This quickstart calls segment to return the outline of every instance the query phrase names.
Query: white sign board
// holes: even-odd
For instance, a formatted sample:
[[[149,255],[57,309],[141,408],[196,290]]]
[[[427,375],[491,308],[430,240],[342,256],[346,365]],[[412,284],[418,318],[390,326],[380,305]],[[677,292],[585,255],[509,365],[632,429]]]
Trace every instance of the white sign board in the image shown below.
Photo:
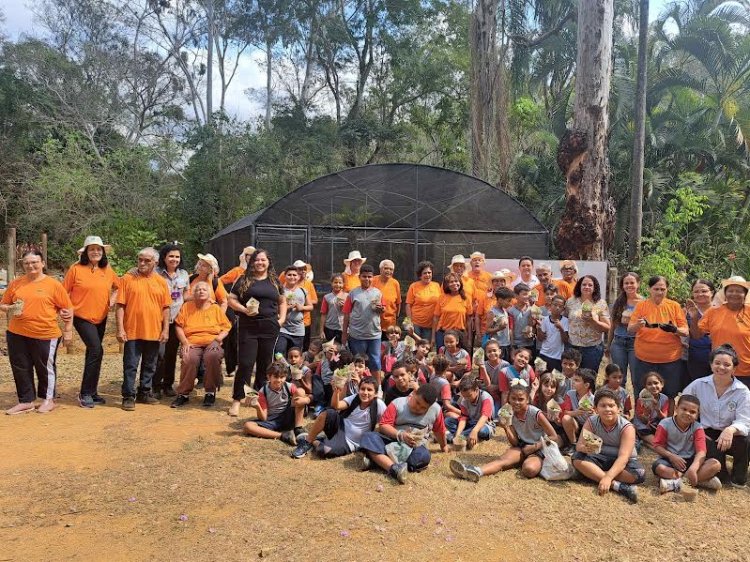
[[[591,261],[575,261],[578,268],[576,278],[580,278],[584,275],[589,275],[593,276],[598,280],[600,285],[602,298],[607,299],[607,270],[608,266],[607,262]],[[485,262],[484,269],[491,273],[503,269],[508,269],[520,276],[518,268],[518,259],[495,259],[487,258]],[[560,271],[560,264],[562,260],[534,260],[534,273],[537,266],[541,263],[549,263],[552,269],[552,279],[558,279],[562,278]]]

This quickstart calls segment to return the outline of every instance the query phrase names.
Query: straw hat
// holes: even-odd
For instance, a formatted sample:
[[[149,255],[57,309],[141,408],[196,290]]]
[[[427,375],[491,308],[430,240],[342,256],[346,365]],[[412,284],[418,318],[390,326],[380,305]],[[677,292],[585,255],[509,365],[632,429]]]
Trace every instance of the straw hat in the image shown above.
[[[343,260],[346,265],[348,265],[351,261],[356,260],[360,260],[364,263],[368,259],[364,257],[363,258],[360,252],[356,250],[352,251],[350,251],[347,258]]]
[[[80,249],[76,250],[79,255],[86,251],[86,248],[90,245],[97,245],[103,247],[106,254],[111,251],[112,245],[104,244],[100,236],[87,236],[84,241],[83,245]]]
[[[451,260],[450,265],[451,267],[455,264],[460,263],[466,265],[467,262],[466,258],[462,255],[454,255]]]
[[[215,273],[219,268],[218,260],[211,254],[201,254],[197,254],[198,260],[203,260],[210,264]]]
[[[508,269],[502,269],[498,271],[495,271],[492,275],[492,279],[505,279],[508,284],[513,282],[517,277],[516,273],[513,272]]]
[[[742,276],[732,276],[722,281],[720,289],[716,292],[715,301],[722,304],[726,302],[725,292],[725,288],[734,285],[740,286],[745,289],[745,304],[750,304],[750,282],[746,281]]]
[[[476,258],[478,258],[482,260],[485,260],[485,254],[481,252],[477,251],[473,252],[472,252],[470,256],[470,260],[472,260]]]

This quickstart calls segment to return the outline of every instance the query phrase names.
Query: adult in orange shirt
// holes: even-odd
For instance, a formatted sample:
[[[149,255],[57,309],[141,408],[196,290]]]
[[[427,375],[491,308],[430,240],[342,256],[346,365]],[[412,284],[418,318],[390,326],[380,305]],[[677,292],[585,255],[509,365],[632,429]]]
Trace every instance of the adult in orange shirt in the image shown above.
[[[238,365],[237,326],[237,319],[235,311],[230,307],[226,310],[226,314],[232,326],[227,337],[224,341],[225,363],[227,376],[232,377]],[[244,274],[247,268],[249,259],[255,251],[255,247],[251,246],[247,246],[239,256],[239,265],[233,268],[220,277],[220,280],[229,295],[234,285]]]
[[[176,397],[170,407],[177,408],[189,402],[189,396],[193,389],[198,368],[202,361],[205,368],[204,388],[205,392],[203,403],[203,407],[212,407],[215,403],[215,394],[221,383],[221,363],[224,355],[222,344],[228,333],[231,326],[223,310],[211,300],[209,282],[199,281],[193,286],[193,300],[183,305],[175,321],[177,335],[181,345],[181,375]]]
[[[6,335],[8,354],[15,383],[19,404],[5,411],[9,416],[35,410],[34,400],[37,396],[43,400],[37,411],[41,413],[53,411],[56,379],[56,354],[61,340],[67,344],[72,339],[72,304],[62,284],[44,273],[44,264],[41,252],[32,249],[21,256],[25,275],[11,282],[3,296],[0,306],[0,311],[9,313],[10,318]],[[57,321],[58,312],[64,321],[64,332],[60,331]],[[38,388],[35,389],[34,370],[38,379]]]
[[[648,281],[650,297],[636,304],[628,326],[628,332],[635,334],[635,351],[636,363],[632,379],[635,397],[642,391],[645,374],[651,371],[658,372],[666,382],[662,393],[673,399],[683,388],[684,365],[682,359],[682,343],[680,337],[688,337],[688,327],[684,311],[678,302],[666,298],[669,283],[664,276],[653,276]]]
[[[538,280],[538,284],[532,287],[532,291],[537,291],[537,297],[534,303],[537,306],[541,307],[546,306],[546,288],[552,281],[551,277],[552,273],[551,264],[543,262],[536,265],[535,273]],[[566,301],[570,297],[565,297]]]
[[[119,285],[119,277],[109,265],[106,253],[111,250],[111,246],[105,245],[99,236],[87,236],[82,247],[78,251],[80,257],[78,262],[70,267],[62,283],[71,298],[74,310],[73,325],[86,346],[84,369],[78,399],[81,407],[92,408],[97,404],[104,404],[105,400],[98,393],[98,385],[104,351],[102,345],[109,309],[114,303]]]
[[[739,363],[735,371],[735,377],[746,385],[750,385],[750,284],[742,277],[736,275],[722,281],[722,285],[717,294],[718,302],[725,301],[720,306],[710,308],[701,314],[697,304],[689,299],[686,307],[690,320],[690,336],[696,340],[706,334],[710,335],[712,350],[724,344],[730,344],[737,354]]]
[[[343,274],[344,282],[344,290],[348,293],[360,286],[359,272],[362,265],[366,262],[367,258],[362,256],[360,252],[356,250],[350,251],[347,258],[343,260],[345,267]]]
[[[484,270],[485,258],[485,254],[481,252],[475,251],[470,256],[470,268],[465,277],[471,280],[474,287],[472,306],[475,312],[474,316],[476,321],[472,327],[474,334],[474,345],[480,346],[484,328],[483,323],[484,320],[483,311],[488,310],[487,306],[488,294],[492,284],[492,275],[488,272]]]
[[[379,267],[379,275],[373,278],[372,286],[380,290],[382,294],[384,309],[381,315],[381,328],[383,335],[383,341],[387,339],[385,335],[387,328],[391,326],[397,325],[397,320],[400,313],[402,301],[400,283],[393,277],[395,269],[395,265],[393,261],[386,259],[380,262]]]
[[[160,344],[168,341],[170,329],[170,307],[172,299],[166,280],[154,271],[160,255],[154,248],[144,248],[139,252],[137,271],[133,273],[128,272],[123,276],[118,294],[116,315],[118,340],[124,343],[123,360],[122,409],[128,411],[135,410],[135,400],[148,404],[157,404],[158,400],[152,391],[152,384],[158,358]],[[140,383],[136,394],[135,383],[140,362]]]
[[[461,336],[460,345],[466,341],[467,329],[473,310],[471,301],[464,290],[461,276],[454,273],[448,273],[444,278],[442,286],[443,293],[439,298],[434,311],[432,344],[436,345],[435,349],[440,349],[444,344],[444,335],[447,330],[456,330]]]
[[[560,264],[560,271],[563,279],[557,279],[553,281],[558,286],[558,293],[567,299],[572,298],[577,281],[576,275],[578,271],[576,262],[572,260],[563,260]]]
[[[466,333],[462,338],[462,346],[471,349],[472,342],[470,338],[472,331],[479,321],[475,313],[480,307],[477,306],[477,298],[474,280],[466,275],[466,271],[467,259],[462,255],[456,255],[452,257],[450,267],[451,272],[460,276],[464,292],[471,305],[472,313],[468,319],[465,329]]]
[[[412,321],[414,334],[421,339],[429,341],[433,340],[432,326],[435,306],[442,293],[442,287],[433,280],[434,265],[428,261],[422,261],[417,266],[416,274],[419,279],[410,285],[406,297],[406,314]]]
[[[244,274],[247,268],[247,261],[256,249],[252,246],[246,246],[239,256],[239,264],[222,275],[219,279],[229,293],[230,292],[232,284]]]

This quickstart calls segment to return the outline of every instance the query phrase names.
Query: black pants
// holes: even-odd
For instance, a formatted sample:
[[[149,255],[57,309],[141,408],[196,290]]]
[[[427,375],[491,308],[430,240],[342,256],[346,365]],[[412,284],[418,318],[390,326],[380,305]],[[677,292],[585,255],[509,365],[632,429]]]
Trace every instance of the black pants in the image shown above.
[[[32,403],[37,396],[43,399],[53,399],[55,394],[56,378],[56,356],[59,345],[60,339],[47,340],[32,338],[6,331],[6,339],[9,358],[18,396],[19,403]],[[35,390],[34,371],[38,379],[38,388]]]
[[[342,330],[335,330],[324,327],[324,333],[326,341],[329,341],[334,338],[336,342],[341,343],[342,335]]]
[[[224,358],[225,362],[226,370],[228,374],[234,373],[237,368],[238,363],[237,326],[237,321],[235,312],[230,307],[226,314],[232,326],[227,336],[224,340],[223,345],[225,354]]]
[[[97,394],[103,356],[103,350],[102,343],[107,322],[106,317],[100,324],[94,324],[86,320],[74,316],[73,323],[75,328],[84,343],[86,347],[84,368],[80,390],[82,396],[86,395],[91,396]]]
[[[731,477],[731,481],[736,484],[744,485],[747,481],[749,454],[749,449],[750,445],[748,437],[737,434],[734,435],[731,447],[728,451],[720,451],[716,443],[722,431],[712,428],[705,428],[705,433],[707,437],[707,458],[717,459],[721,464],[721,471],[719,477],[725,479],[728,477],[728,471],[726,465],[726,457],[730,455],[733,459],[733,467]]]
[[[233,400],[241,400],[245,398],[244,384],[250,384],[253,367],[255,367],[256,374],[253,386],[255,390],[260,390],[266,381],[266,373],[273,360],[274,348],[278,334],[271,335],[263,333],[259,334],[252,329],[240,328],[238,332],[238,342],[239,358],[237,371],[233,385]]]
[[[156,370],[153,378],[152,385],[153,390],[156,391],[173,387],[175,380],[176,363],[179,346],[179,341],[176,334],[176,325],[172,322],[169,326],[169,337],[167,342],[159,347],[159,353]]]
[[[309,347],[310,342],[311,338],[311,326],[305,326],[305,331],[301,349],[302,351],[306,351]]]

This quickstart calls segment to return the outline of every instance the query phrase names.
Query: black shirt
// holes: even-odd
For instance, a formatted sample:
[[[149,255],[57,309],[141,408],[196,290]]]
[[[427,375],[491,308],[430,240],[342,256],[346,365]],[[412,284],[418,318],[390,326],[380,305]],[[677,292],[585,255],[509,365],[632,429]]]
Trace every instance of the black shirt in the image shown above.
[[[243,284],[241,279],[237,281],[231,291],[235,295],[244,307],[250,298],[254,298],[259,301],[259,311],[257,315],[251,317],[243,313],[238,313],[239,323],[239,328],[249,328],[260,329],[264,331],[278,332],[279,328],[278,319],[279,308],[278,306],[280,294],[278,289],[274,286],[270,279],[266,278],[261,280],[256,280],[249,289],[240,292],[240,286]]]

